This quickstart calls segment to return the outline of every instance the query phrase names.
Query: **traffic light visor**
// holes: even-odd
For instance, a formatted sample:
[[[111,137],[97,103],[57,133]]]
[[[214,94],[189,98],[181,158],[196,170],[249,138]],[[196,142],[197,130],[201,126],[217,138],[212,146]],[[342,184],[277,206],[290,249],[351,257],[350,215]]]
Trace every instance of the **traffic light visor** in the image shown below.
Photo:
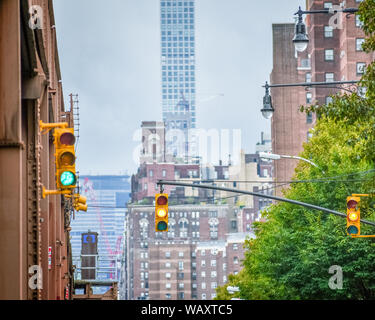
[[[165,209],[158,209],[157,211],[157,215],[159,218],[163,218],[166,217],[167,213]]]
[[[167,223],[163,221],[159,221],[161,222],[158,222],[157,227],[158,231],[166,231],[168,227]]]
[[[356,235],[357,233],[358,235],[359,231],[357,227],[353,225],[349,226],[347,229],[347,233],[351,235],[352,234]]]
[[[358,221],[359,217],[358,213],[356,212],[351,212],[350,214],[349,212],[348,218],[351,222],[355,222]]]
[[[65,166],[70,166],[74,165],[76,159],[74,154],[71,152],[68,151],[61,154],[59,159],[60,163],[60,165]]]
[[[70,186],[75,185],[76,181],[76,177],[74,173],[70,171],[64,171],[60,176],[60,181],[63,186]]]
[[[75,144],[75,137],[72,133],[68,132],[62,133],[59,139],[61,144],[66,145],[67,145],[71,146]]]
[[[168,201],[167,197],[163,196],[161,196],[157,198],[157,205],[167,205]]]
[[[347,208],[349,209],[353,209],[357,207],[358,203],[358,202],[352,199],[353,200],[349,200],[347,203]]]

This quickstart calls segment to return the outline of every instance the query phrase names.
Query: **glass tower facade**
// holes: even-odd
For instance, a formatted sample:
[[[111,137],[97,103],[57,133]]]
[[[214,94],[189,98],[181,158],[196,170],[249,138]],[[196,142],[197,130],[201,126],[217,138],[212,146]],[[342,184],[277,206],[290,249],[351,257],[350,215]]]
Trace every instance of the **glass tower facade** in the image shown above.
[[[96,280],[100,281],[119,280],[119,271],[123,248],[124,223],[126,210],[125,205],[129,199],[130,189],[130,176],[81,176],[79,181],[80,189],[80,194],[87,197],[88,208],[87,212],[75,212],[75,219],[71,221],[71,242],[73,259],[75,264],[80,268],[81,242],[81,235],[89,231],[98,233],[98,257],[96,275]],[[76,279],[81,279],[81,272],[75,274]],[[101,288],[101,294],[105,292],[106,288]]]
[[[167,139],[167,150],[172,154],[177,156],[188,155],[189,151],[188,136],[188,130],[196,127],[196,82],[195,77],[196,73],[195,64],[195,0],[191,1],[169,0],[160,0],[161,34],[161,50],[162,100],[163,120],[166,126],[167,136],[168,138],[168,131],[180,132],[180,135],[176,134],[171,134],[180,138],[176,145],[176,138]]]

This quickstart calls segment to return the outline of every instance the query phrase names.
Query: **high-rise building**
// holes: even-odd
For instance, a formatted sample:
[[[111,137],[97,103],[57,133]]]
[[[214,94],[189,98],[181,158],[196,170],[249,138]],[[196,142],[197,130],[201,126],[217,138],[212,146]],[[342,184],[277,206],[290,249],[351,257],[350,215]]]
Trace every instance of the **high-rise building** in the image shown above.
[[[168,153],[183,158],[189,155],[188,130],[196,127],[196,96],[195,77],[196,73],[195,64],[195,0],[186,1],[174,0],[160,0],[161,42],[162,105],[163,115],[163,121],[165,122],[167,134],[167,149]]]
[[[303,143],[308,141],[311,137],[316,118],[314,114],[306,114],[299,111],[299,105],[324,104],[331,102],[331,96],[341,91],[341,87],[328,84],[333,81],[350,81],[359,80],[363,74],[366,66],[374,59],[374,54],[367,54],[361,49],[365,36],[358,15],[354,14],[349,15],[337,13],[335,17],[331,13],[306,14],[306,25],[309,38],[309,44],[306,51],[297,54],[292,41],[296,27],[292,24],[273,24],[273,31],[273,70],[271,76],[271,84],[279,84],[317,82],[327,82],[327,86],[320,86],[308,88],[297,87],[279,88],[271,88],[271,94],[275,111],[272,121],[272,150],[274,154],[297,156],[303,149]],[[298,161],[289,159],[281,159],[274,162],[274,175],[275,181],[289,181],[292,177]],[[308,0],[306,4],[307,10],[319,10],[340,8],[341,0]],[[348,0],[344,2],[346,8],[357,8],[361,0]],[[281,195],[281,190],[277,189],[276,195]]]
[[[73,259],[77,266],[76,279],[81,279],[82,271],[80,264],[81,260],[80,258],[82,242],[82,234],[97,232],[97,243],[98,254],[96,266],[97,266],[95,278],[98,281],[119,281],[119,276],[120,262],[122,255],[124,239],[123,238],[125,214],[125,206],[129,198],[130,190],[130,176],[80,176],[80,194],[87,197],[88,211],[76,213],[75,219],[71,223],[71,242]],[[102,293],[106,292],[106,288],[102,288]]]
[[[250,232],[237,235],[237,223],[232,223],[231,217],[234,210],[228,205],[178,205],[169,207],[169,230],[165,233],[155,233],[155,210],[153,206],[128,205],[126,220],[125,258],[126,264],[122,271],[122,281],[119,288],[121,297],[128,300],[139,299],[166,300],[213,299],[216,287],[224,284],[227,280],[229,274],[239,272],[242,267],[241,262],[244,256],[244,250],[243,245],[246,238],[253,238],[254,234]]]

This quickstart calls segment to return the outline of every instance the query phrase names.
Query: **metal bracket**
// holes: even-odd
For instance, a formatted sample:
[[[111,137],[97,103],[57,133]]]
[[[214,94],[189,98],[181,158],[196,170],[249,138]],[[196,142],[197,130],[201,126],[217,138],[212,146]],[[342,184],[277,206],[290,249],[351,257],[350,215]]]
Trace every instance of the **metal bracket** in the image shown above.
[[[40,134],[46,134],[51,130],[55,128],[60,128],[65,129],[63,128],[68,128],[68,123],[64,122],[58,123],[44,123],[41,119],[39,123],[40,130],[42,133]]]
[[[46,190],[44,186],[42,186],[42,198],[44,199],[47,197],[45,196],[54,195],[59,195],[57,194],[64,195],[70,195],[72,191],[68,190]]]

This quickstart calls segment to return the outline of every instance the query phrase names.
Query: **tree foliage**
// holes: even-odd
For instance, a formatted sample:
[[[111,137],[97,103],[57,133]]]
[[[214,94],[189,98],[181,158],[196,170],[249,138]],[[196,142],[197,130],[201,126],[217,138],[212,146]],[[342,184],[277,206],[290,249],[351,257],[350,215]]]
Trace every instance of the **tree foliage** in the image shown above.
[[[360,239],[349,238],[346,233],[346,220],[336,216],[286,203],[279,203],[267,209],[263,214],[267,222],[259,222],[255,224],[256,239],[247,240],[242,272],[230,278],[228,285],[240,286],[240,298],[246,299],[375,299],[375,240],[370,238]],[[367,88],[365,96],[357,93],[336,95],[329,105],[301,108],[307,112],[316,112],[318,116],[312,139],[305,145],[301,156],[311,160],[318,165],[320,170],[302,161],[295,170],[294,182],[289,189],[284,191],[285,197],[343,212],[346,213],[346,197],[354,193],[374,193],[375,159],[375,86],[375,67],[373,62],[368,66],[359,86]],[[363,28],[367,37],[364,47],[367,52],[375,51],[375,0],[364,0],[360,6],[360,18],[364,24]],[[341,266],[343,273],[343,288],[335,290],[330,288],[329,281],[334,274],[329,273],[330,266]],[[370,197],[361,199],[361,217],[370,220],[375,220],[374,199]],[[217,299],[231,299],[224,286],[217,289]],[[361,234],[375,234],[375,228],[361,224]],[[308,183],[297,183],[299,179],[313,181]]]

